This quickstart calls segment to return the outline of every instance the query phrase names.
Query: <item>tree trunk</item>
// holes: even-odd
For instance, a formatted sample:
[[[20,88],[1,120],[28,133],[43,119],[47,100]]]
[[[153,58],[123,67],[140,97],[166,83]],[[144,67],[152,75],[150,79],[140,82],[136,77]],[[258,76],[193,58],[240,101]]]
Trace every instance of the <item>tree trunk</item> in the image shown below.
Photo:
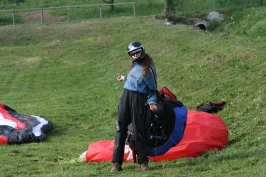
[[[0,7],[0,9],[3,9],[7,3],[7,1],[5,0],[3,0],[2,7]]]
[[[180,2],[179,1],[179,0],[165,0],[164,7],[164,14],[163,14],[165,18],[169,19],[169,18],[173,17],[175,12],[174,13],[175,9],[175,5]]]
[[[113,4],[109,6],[111,7],[110,8],[113,13],[114,9],[114,4],[113,6],[114,0],[104,0],[102,1],[109,4]]]
[[[170,5],[169,1],[171,0],[165,0],[164,6],[164,10],[163,15],[165,18],[168,18],[170,14],[168,13],[170,13],[169,8],[170,10],[169,3]]]

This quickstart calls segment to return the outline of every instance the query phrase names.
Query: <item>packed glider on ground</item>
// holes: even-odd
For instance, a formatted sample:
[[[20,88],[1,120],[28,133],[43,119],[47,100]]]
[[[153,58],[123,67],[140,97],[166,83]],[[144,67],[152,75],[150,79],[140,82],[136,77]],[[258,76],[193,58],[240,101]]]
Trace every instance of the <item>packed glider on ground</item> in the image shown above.
[[[13,144],[18,144],[35,142],[39,142],[43,141],[46,137],[45,133],[52,129],[53,126],[51,122],[41,117],[37,116],[29,116],[17,113],[15,110],[3,104],[0,104],[0,144],[4,144],[8,145]]]
[[[210,150],[220,149],[227,146],[228,140],[228,130],[226,125],[222,119],[218,116],[213,114],[191,110],[189,110],[188,113],[186,126],[183,137],[179,143],[168,150],[165,154],[156,156],[149,156],[149,158],[155,161],[170,160],[174,160],[180,158],[189,157],[193,157],[201,155]],[[86,155],[86,162],[102,162],[111,161],[114,143],[114,140],[102,140],[90,144],[87,150]],[[126,145],[125,149],[124,160],[127,161],[133,161],[133,155],[131,149]]]

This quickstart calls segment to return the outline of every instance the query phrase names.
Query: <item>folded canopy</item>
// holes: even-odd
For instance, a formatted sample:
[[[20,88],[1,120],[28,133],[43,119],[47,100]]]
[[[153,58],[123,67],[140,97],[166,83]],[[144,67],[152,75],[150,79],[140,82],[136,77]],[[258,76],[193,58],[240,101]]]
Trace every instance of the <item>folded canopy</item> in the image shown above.
[[[168,150],[165,154],[157,156],[149,156],[149,158],[155,161],[170,160],[174,160],[180,158],[189,157],[193,157],[201,155],[207,151],[216,149],[220,149],[227,146],[228,140],[228,131],[227,127],[222,118],[216,115],[204,112],[200,112],[189,109],[187,117],[187,123],[185,129],[184,135],[182,139],[179,143]],[[99,162],[110,161],[112,160],[112,156],[114,144],[114,140],[100,140],[89,145],[87,150],[86,157],[86,162]],[[125,149],[124,160],[127,161],[133,161],[133,157],[131,149],[126,145]]]
[[[38,142],[43,141],[46,137],[45,133],[52,129],[52,123],[49,121],[41,117],[37,116],[30,116],[17,113],[15,110],[3,104],[0,104],[0,144],[4,144],[8,145],[13,144],[20,144],[25,143]]]

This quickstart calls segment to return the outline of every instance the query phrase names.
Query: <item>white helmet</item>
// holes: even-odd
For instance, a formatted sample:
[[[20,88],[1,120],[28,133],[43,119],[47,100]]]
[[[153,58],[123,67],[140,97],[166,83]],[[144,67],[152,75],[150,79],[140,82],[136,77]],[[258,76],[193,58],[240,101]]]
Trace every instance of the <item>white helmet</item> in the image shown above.
[[[141,42],[137,41],[133,41],[129,43],[127,48],[127,52],[131,59],[134,61],[138,62],[142,60],[145,55],[145,51],[144,47]]]

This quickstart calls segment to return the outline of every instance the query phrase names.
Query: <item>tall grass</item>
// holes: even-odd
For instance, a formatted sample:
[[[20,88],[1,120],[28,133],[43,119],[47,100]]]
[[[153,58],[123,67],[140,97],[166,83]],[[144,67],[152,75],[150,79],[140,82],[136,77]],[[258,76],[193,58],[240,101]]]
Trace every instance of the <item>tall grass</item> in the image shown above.
[[[13,23],[12,12],[11,10],[15,10],[16,23],[20,22],[21,13],[33,11],[40,8],[49,9],[49,13],[54,16],[65,16],[61,21],[68,21],[68,9],[65,7],[70,6],[71,8],[70,12],[71,20],[74,21],[83,20],[103,17],[104,18],[116,17],[127,16],[132,16],[134,15],[132,3],[124,4],[120,3],[127,2],[133,2],[131,1],[126,1],[118,2],[117,1],[113,12],[107,4],[102,1],[88,1],[90,2],[84,1],[81,2],[77,1],[63,1],[65,2],[58,1],[54,1],[49,3],[45,1],[38,2],[29,0],[19,4],[20,5],[14,4],[9,4],[5,7],[4,11],[0,11],[0,25],[10,25]],[[137,16],[141,16],[161,14],[163,10],[163,3],[159,1],[133,1],[136,2],[136,9],[135,11]],[[81,6],[83,5],[94,5],[92,6]],[[102,5],[100,11],[100,4],[104,4]],[[40,16],[40,20],[41,22],[41,14]]]
[[[233,0],[229,1],[221,0],[196,0],[190,1],[180,1],[179,2],[175,9],[176,9],[175,13],[177,17],[182,16],[182,14],[187,14],[200,13],[205,15],[212,11],[218,11],[222,12],[227,11],[234,9],[243,9],[249,7],[259,7],[260,5],[259,0]],[[92,5],[107,4],[100,0],[92,0],[88,1],[82,0],[51,1],[46,0],[38,1],[32,0],[28,0],[19,4],[11,3],[5,6],[3,10],[16,10],[16,22],[20,22],[20,13],[26,12],[22,9],[28,9],[28,11],[32,11],[30,9],[43,8],[50,8],[50,14],[54,16],[65,16],[65,18],[58,21],[68,21],[68,12],[67,8],[61,8],[67,6],[88,5]],[[122,0],[118,1],[114,1],[114,3],[136,2],[136,12],[137,16],[148,16],[161,15],[164,10],[164,1],[158,0],[144,0],[146,1],[138,0],[133,1],[127,0]],[[78,20],[83,20],[95,18],[100,18],[100,6],[94,6],[96,7],[88,6],[83,7],[77,7],[71,8],[71,20],[77,21]],[[114,11],[111,10],[110,6],[102,6],[102,10],[103,18],[117,17],[126,16],[133,16],[133,9],[132,4],[126,4],[124,5],[120,4],[115,6]],[[12,11],[0,11],[0,25],[9,25],[13,23],[12,15]],[[56,8],[51,8],[52,7],[58,7]]]

